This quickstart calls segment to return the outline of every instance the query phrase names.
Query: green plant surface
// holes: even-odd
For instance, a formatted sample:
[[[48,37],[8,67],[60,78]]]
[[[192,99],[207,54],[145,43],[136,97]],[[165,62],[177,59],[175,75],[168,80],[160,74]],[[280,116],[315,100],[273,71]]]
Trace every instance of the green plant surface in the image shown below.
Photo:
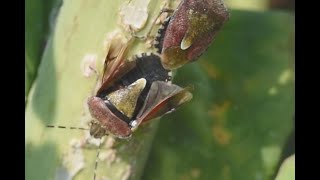
[[[244,1],[240,0],[225,0],[225,2],[229,8],[233,9],[242,10],[259,11],[263,11],[268,10],[269,6],[269,0],[248,0]]]
[[[163,5],[163,1],[156,0],[106,1],[92,1],[78,0],[76,1],[64,1],[58,15],[45,49],[42,54],[38,48],[36,58],[39,53],[43,55],[39,66],[37,79],[33,83],[27,101],[25,113],[25,168],[27,180],[67,179],[84,180],[93,179],[99,141],[91,138],[87,130],[48,128],[47,125],[88,128],[88,123],[91,119],[87,107],[87,98],[93,96],[102,74],[105,59],[110,49],[111,39],[118,35],[126,39],[130,38],[130,33],[121,20],[120,11],[128,18],[137,17],[132,22],[140,22],[141,18],[145,18],[137,29],[137,34],[142,35],[150,28],[154,19]],[[116,140],[111,137],[105,137],[102,142],[96,179],[139,179],[157,125],[156,121],[138,130],[130,140]],[[143,41],[136,40],[129,50],[131,54],[136,54],[150,51]],[[39,46],[40,40],[34,39],[38,42],[35,46]],[[26,59],[31,58],[26,51]],[[124,6],[128,9],[121,11]]]
[[[285,160],[282,164],[280,168],[276,178],[274,179],[277,180],[295,180],[295,155],[292,155],[286,159]]]
[[[25,13],[25,74],[25,96],[27,97],[29,91],[34,79],[35,79],[37,71],[41,58],[43,51],[45,47],[48,36],[49,36],[50,26],[54,26],[55,15],[57,15],[61,1],[59,0],[50,0],[46,1],[36,0],[26,0]]]
[[[294,101],[294,17],[290,14],[278,12],[259,12],[231,11],[230,21],[226,24],[217,36],[216,40],[197,62],[185,66],[177,71],[174,82],[180,85],[194,85],[193,99],[190,103],[173,113],[166,116],[161,119],[144,172],[143,179],[148,180],[185,180],[198,179],[205,180],[209,179],[226,180],[269,180],[276,171],[276,167],[286,140],[293,128]]]

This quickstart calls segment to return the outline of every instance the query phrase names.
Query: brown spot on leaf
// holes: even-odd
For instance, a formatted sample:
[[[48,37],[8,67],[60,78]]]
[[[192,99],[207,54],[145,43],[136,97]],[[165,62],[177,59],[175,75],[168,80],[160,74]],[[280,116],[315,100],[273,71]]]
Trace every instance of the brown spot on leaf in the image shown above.
[[[225,165],[222,170],[222,179],[226,180],[230,180],[231,179],[230,176],[231,171],[229,166],[227,165]]]
[[[216,142],[221,145],[224,146],[229,144],[232,138],[232,136],[231,132],[221,125],[214,125],[212,131],[213,135]]]
[[[200,173],[200,169],[196,168],[192,168],[194,169],[191,169],[191,175],[194,179],[198,179],[200,175],[201,171]]]
[[[181,180],[190,180],[189,176],[186,174],[185,174],[181,176],[180,179]]]
[[[205,61],[199,61],[200,64],[202,68],[203,68],[210,78],[215,79],[215,80],[219,78],[220,76],[221,78],[221,73],[216,66]]]
[[[219,122],[223,122],[225,121],[226,113],[230,107],[231,103],[231,102],[227,100],[225,101],[220,104],[214,104],[211,109],[212,110],[209,110],[208,114],[215,119],[215,120]]]
[[[191,169],[189,170],[191,171],[188,171],[185,173],[181,175],[179,179],[182,180],[188,180],[195,179],[199,179],[201,172],[199,168],[193,168]]]

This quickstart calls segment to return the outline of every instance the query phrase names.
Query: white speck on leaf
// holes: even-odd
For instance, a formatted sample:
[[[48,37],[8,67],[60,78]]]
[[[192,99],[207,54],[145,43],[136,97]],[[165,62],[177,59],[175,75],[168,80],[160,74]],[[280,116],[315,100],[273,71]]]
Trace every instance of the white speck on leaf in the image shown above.
[[[95,73],[96,69],[96,65],[97,55],[95,54],[86,54],[83,59],[81,63],[81,68],[84,76],[88,78],[89,77],[93,74]]]
[[[292,71],[289,69],[287,69],[283,71],[280,75],[278,79],[278,83],[281,85],[284,85],[290,81],[288,80],[291,80],[293,76]]]
[[[268,94],[272,96],[272,95],[276,95],[278,93],[278,89],[274,86],[269,89]]]
[[[132,1],[126,5],[122,6],[121,10],[120,8],[120,12],[121,20],[122,24],[133,29],[134,30],[138,30],[142,28],[143,28],[147,21],[148,17],[148,9],[147,9],[149,2],[149,0],[139,0],[135,1]]]
[[[58,180],[71,180],[75,175],[81,171],[84,167],[85,166],[83,153],[81,148],[80,147],[80,143],[76,140],[74,139],[73,138],[69,144],[70,144],[68,151],[63,157],[62,167],[59,167],[56,173],[56,175],[55,179]]]

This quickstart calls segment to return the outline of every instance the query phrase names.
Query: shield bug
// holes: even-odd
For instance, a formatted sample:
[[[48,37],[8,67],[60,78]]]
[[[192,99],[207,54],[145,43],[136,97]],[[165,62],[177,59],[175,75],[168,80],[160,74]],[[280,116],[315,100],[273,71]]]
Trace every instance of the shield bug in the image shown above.
[[[96,96],[88,98],[89,111],[94,119],[91,123],[90,134],[96,138],[100,138],[106,134],[110,134],[119,138],[125,138],[130,137],[132,133],[140,124],[161,116],[174,110],[191,99],[192,95],[188,90],[171,83],[171,72],[163,68],[159,56],[152,54],[144,54],[141,56],[136,56],[135,60],[130,62],[125,62],[120,56],[108,66],[102,79],[103,81],[101,86],[96,95]]]
[[[187,63],[195,61],[210,45],[217,33],[229,18],[229,13],[222,0],[182,0],[175,11],[173,12],[172,16],[168,17],[167,19],[158,31],[154,44],[161,56],[162,63],[165,69],[175,69],[180,67]]]
[[[87,102],[91,116],[93,117],[89,131],[91,136],[95,138],[100,138],[107,134],[112,135],[118,138],[127,138],[131,136],[133,132],[138,128],[140,124],[148,122],[153,119],[164,115],[173,111],[191,99],[192,95],[187,88],[183,88],[171,83],[171,71],[164,69],[159,56],[152,54],[142,54],[142,56],[136,56],[133,61],[124,61],[123,56],[124,51],[121,51],[119,55],[108,63],[105,70],[102,79],[102,83],[95,96],[89,97]],[[94,179],[96,179],[96,171],[98,164],[98,157],[95,162]],[[83,128],[70,127],[70,129],[88,130]],[[99,156],[101,142],[100,141],[97,156]],[[59,128],[68,128],[64,126],[56,126]],[[56,127],[54,126],[46,126],[49,127]]]

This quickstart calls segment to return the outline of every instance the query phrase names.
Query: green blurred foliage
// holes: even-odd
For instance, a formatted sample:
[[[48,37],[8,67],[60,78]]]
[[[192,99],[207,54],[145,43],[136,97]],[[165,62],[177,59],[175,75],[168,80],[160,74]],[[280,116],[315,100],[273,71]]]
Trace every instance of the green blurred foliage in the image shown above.
[[[25,96],[27,96],[30,88],[36,76],[38,67],[40,63],[42,55],[48,39],[50,31],[50,28],[53,28],[56,15],[57,15],[62,1],[60,0],[48,0],[44,1],[40,0],[26,0],[25,5],[26,3],[25,10]]]
[[[257,12],[231,11],[231,17],[229,21],[217,36],[216,40],[198,62],[190,64],[178,70],[174,81],[181,85],[194,85],[194,97],[192,102],[173,113],[161,119],[159,128],[154,141],[149,159],[145,168],[143,179],[189,180],[194,179],[243,180],[254,179],[259,180],[270,179],[274,173],[287,137],[293,129],[294,101],[294,72],[293,68],[294,52],[293,45],[294,39],[294,18],[290,14],[278,12]]]

